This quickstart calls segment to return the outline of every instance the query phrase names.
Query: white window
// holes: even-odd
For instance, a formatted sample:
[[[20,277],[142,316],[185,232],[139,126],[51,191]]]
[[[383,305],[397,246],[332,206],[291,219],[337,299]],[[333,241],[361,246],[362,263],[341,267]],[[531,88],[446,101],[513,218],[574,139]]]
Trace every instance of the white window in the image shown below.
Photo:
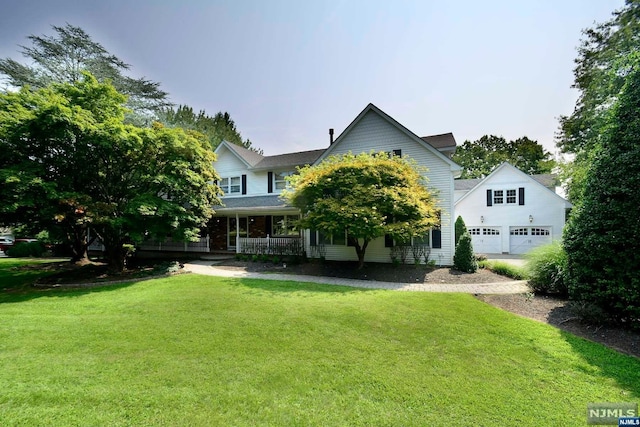
[[[291,175],[293,173],[291,172],[277,172],[273,174],[274,184],[274,188],[277,190],[281,190],[285,189],[287,185],[286,178],[286,177]]]
[[[500,233],[499,229],[491,228],[483,228],[483,235],[500,235]]]
[[[335,245],[344,246],[347,244],[346,233],[337,233],[333,235],[324,233],[324,232],[318,230],[318,241],[320,244]]]
[[[481,229],[479,228],[470,228],[469,231],[471,235],[480,235],[481,233]]]
[[[272,236],[299,236],[299,232],[295,223],[298,218],[297,216],[285,215],[278,216],[272,216]]]
[[[548,236],[550,235],[550,231],[549,229],[541,228],[532,228],[531,231],[531,235],[534,236]]]
[[[503,204],[504,202],[504,191],[502,190],[495,190],[494,193],[493,201],[494,205],[497,204]]]
[[[517,200],[516,195],[516,190],[514,189],[509,189],[511,190],[506,190],[506,203],[509,204],[515,204]]]
[[[514,228],[516,229],[511,229],[510,232],[511,235],[526,236],[528,235],[529,229],[527,228]]]
[[[221,179],[220,184],[221,188],[225,194],[232,194],[241,192],[241,177],[226,177]]]

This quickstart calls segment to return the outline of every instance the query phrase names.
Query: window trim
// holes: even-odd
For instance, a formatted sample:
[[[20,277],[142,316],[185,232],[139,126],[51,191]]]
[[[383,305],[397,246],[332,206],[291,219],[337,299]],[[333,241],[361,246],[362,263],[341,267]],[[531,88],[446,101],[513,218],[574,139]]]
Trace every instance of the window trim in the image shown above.
[[[237,194],[241,194],[243,186],[242,183],[242,175],[235,176],[223,177],[220,180],[219,187],[221,188],[225,195]],[[238,180],[236,184],[234,184],[234,180]],[[231,191],[235,188],[238,189],[235,191]],[[224,183],[226,179],[226,184]]]

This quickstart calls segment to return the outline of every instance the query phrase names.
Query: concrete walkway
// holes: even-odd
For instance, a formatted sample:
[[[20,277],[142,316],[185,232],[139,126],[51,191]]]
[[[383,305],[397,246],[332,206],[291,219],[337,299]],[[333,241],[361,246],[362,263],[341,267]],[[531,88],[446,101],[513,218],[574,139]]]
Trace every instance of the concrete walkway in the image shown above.
[[[508,294],[525,293],[529,291],[526,281],[516,281],[473,284],[438,284],[416,283],[403,283],[372,281],[352,279],[289,274],[248,272],[239,270],[230,270],[217,267],[210,261],[194,261],[185,264],[185,270],[196,274],[234,278],[250,278],[283,281],[294,281],[354,287],[372,289],[382,289],[404,291],[443,292],[452,292],[478,294]]]

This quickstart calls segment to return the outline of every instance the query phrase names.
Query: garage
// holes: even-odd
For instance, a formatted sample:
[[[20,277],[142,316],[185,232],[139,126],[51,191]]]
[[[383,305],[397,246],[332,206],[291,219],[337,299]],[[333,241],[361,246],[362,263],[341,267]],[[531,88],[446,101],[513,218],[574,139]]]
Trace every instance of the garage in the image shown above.
[[[475,227],[469,229],[472,239],[473,248],[475,253],[487,254],[502,253],[502,245],[500,228],[496,227]]]
[[[519,227],[510,227],[510,248],[509,253],[514,254],[523,254],[528,252],[536,247],[551,243],[552,239],[551,232],[551,227],[535,227],[521,226]]]

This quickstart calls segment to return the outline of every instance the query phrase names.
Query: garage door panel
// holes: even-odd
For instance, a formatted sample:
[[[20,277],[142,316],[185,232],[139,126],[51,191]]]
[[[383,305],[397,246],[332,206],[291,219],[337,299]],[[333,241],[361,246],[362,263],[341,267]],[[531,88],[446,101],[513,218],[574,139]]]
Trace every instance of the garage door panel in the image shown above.
[[[550,227],[537,227],[517,226],[515,227],[510,227],[510,248],[509,253],[514,254],[524,254],[539,246],[551,243],[552,239]]]
[[[475,253],[489,254],[498,253],[502,253],[502,244],[500,232],[500,228],[490,227],[473,227],[469,229],[472,239],[473,248]]]

